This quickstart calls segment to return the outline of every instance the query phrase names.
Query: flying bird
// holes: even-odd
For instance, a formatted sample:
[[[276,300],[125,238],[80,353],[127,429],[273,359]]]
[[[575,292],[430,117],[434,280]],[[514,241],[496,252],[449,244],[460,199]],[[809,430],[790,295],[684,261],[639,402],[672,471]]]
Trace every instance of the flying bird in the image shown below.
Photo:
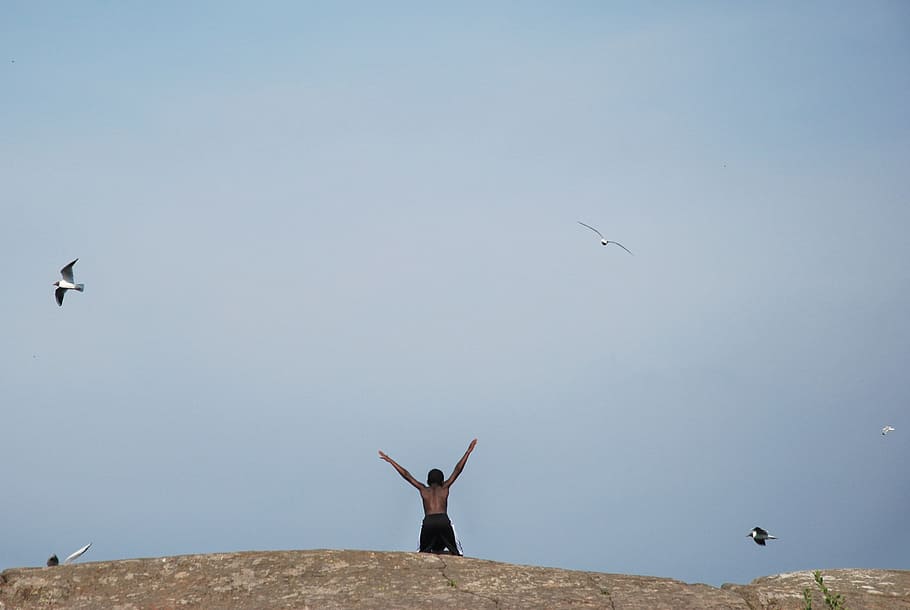
[[[73,561],[79,557],[83,554],[91,547],[92,543],[90,543],[79,549],[71,554],[64,560],[64,564],[67,564]]]
[[[761,528],[756,526],[751,531],[746,537],[752,537],[756,544],[763,546],[767,543],[765,541],[769,539],[777,539],[776,537],[771,535],[765,530]]]
[[[600,231],[593,227],[580,221],[578,223],[585,227],[586,227],[595,232],[601,239],[601,245],[605,246],[612,243],[622,248],[632,255],[631,251],[630,251],[624,246],[618,242],[606,239]]]
[[[55,292],[55,296],[58,306],[62,306],[64,297],[67,290],[73,289],[80,292],[84,292],[84,284],[74,284],[73,266],[79,259],[77,258],[65,266],[60,271],[63,279],[52,284],[57,287]]]
[[[92,543],[90,543],[74,552],[65,559],[63,563],[66,564],[70,563],[79,557],[87,551],[91,547]],[[54,554],[47,560],[46,565],[50,567],[59,565],[59,560],[56,554]]]
[[[895,430],[895,428],[889,425],[887,425],[882,428],[881,434],[884,436],[891,432]]]

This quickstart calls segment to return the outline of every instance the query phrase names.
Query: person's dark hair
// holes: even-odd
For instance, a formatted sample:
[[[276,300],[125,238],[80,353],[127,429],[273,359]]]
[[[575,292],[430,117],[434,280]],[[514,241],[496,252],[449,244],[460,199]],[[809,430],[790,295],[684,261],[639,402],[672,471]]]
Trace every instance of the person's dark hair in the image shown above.
[[[428,485],[432,485],[436,484],[441,485],[444,481],[444,475],[442,471],[435,468],[430,470],[427,477],[427,481]]]

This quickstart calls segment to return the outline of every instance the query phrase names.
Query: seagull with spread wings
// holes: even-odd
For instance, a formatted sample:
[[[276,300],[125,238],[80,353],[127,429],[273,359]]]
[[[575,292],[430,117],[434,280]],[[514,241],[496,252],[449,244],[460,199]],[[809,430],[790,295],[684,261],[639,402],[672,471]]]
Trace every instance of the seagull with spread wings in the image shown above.
[[[766,540],[777,539],[775,536],[770,535],[767,531],[760,527],[756,526],[750,532],[746,537],[752,537],[755,543],[762,546],[766,546]]]
[[[52,284],[57,287],[55,294],[57,305],[62,307],[64,296],[67,290],[75,290],[80,292],[84,292],[84,284],[80,283],[78,284],[74,283],[73,266],[79,259],[77,258],[62,268],[60,271],[62,279]]]
[[[601,239],[601,245],[606,246],[611,243],[612,243],[622,248],[626,251],[632,256],[632,252],[630,251],[624,246],[618,242],[610,240],[607,240],[599,230],[585,223],[578,221],[578,223],[585,227],[586,227],[595,232]]]
[[[79,557],[87,551],[91,547],[92,543],[90,543],[70,554],[62,563],[66,564],[70,563]],[[50,567],[59,565],[59,560],[56,554],[54,554],[47,560],[46,565]]]
[[[83,554],[91,547],[92,543],[90,543],[79,549],[74,552],[70,555],[64,560],[64,564],[67,564],[73,561],[79,557]]]

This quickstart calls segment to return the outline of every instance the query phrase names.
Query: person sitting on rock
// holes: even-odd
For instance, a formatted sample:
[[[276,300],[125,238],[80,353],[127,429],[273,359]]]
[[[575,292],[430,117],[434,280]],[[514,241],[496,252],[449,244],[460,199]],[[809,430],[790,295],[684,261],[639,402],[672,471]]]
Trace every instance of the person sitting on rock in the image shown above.
[[[463,456],[455,466],[450,477],[445,479],[442,471],[435,468],[429,471],[426,486],[419,482],[405,469],[380,450],[379,457],[393,466],[401,476],[420,492],[425,515],[421,527],[419,552],[443,553],[447,550],[451,555],[461,555],[453,528],[447,513],[447,503],[450,487],[462,472],[469,456],[475,447],[478,439],[473,439]]]

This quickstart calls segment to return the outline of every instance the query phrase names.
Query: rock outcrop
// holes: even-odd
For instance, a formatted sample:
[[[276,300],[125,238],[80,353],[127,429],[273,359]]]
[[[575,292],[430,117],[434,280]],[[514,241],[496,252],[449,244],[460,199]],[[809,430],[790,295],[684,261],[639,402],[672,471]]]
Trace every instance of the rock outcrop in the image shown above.
[[[910,571],[859,569],[822,570],[825,585],[834,593],[844,595],[846,607],[852,610],[910,610]],[[827,608],[815,583],[813,572],[803,571],[758,578],[748,585],[725,584],[721,589],[739,594],[752,608],[766,610],[777,609],[786,610],[792,609],[804,610],[803,591],[808,588],[812,593],[813,609],[823,610]]]
[[[0,610],[64,609],[159,610],[184,608],[273,610],[282,609],[475,609],[479,610],[589,608],[616,610],[791,610],[804,609],[802,589],[815,587],[810,571],[761,578],[748,585],[725,585],[719,588],[661,578],[608,574],[506,564],[478,559],[396,552],[314,550],[306,551],[249,552],[112,561],[50,567],[9,569],[0,574]],[[910,609],[910,571],[864,570],[825,570],[825,583],[844,596],[850,610]],[[817,591],[813,608],[825,608]]]

